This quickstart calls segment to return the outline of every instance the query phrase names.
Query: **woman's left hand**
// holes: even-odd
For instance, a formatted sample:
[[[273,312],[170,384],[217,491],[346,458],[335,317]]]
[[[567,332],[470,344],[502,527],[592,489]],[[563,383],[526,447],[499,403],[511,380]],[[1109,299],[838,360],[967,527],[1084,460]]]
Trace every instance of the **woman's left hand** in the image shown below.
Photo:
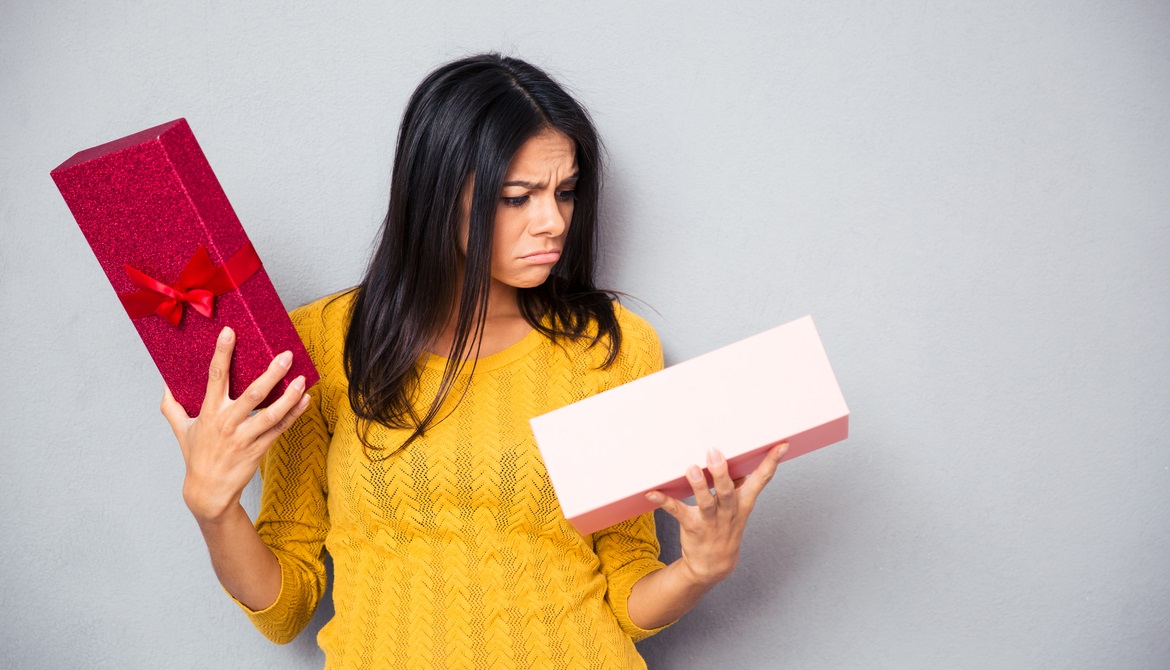
[[[772,478],[780,461],[786,452],[788,445],[785,441],[772,448],[754,472],[744,478],[732,480],[729,474],[727,462],[718,450],[708,452],[707,465],[713,480],[713,494],[701,469],[696,464],[689,467],[686,477],[694,492],[696,505],[687,505],[658,491],[647,492],[646,498],[678,520],[681,549],[680,567],[684,568],[695,583],[709,587],[729,576],[736,567],[744,528],[758,496]]]

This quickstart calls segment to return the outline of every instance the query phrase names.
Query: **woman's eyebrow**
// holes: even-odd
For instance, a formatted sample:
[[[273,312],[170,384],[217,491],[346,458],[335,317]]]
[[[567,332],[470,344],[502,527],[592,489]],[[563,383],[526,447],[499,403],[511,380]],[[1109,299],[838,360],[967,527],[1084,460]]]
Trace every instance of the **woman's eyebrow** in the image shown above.
[[[536,183],[522,180],[513,180],[502,183],[502,187],[515,186],[521,187],[533,190],[538,190],[547,187],[547,182]],[[579,172],[574,172],[573,174],[562,181],[561,184],[568,184],[577,182],[579,179]]]

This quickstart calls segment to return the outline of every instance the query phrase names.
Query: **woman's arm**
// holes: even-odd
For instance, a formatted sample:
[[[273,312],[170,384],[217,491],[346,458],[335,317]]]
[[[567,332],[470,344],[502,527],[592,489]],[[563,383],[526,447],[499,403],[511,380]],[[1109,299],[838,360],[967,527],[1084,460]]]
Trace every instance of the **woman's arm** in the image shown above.
[[[690,506],[656,491],[648,492],[647,498],[677,519],[680,525],[681,557],[671,565],[646,575],[633,585],[627,603],[628,616],[633,623],[643,629],[654,629],[674,621],[692,609],[713,586],[731,574],[737,565],[744,528],[758,496],[773,476],[777,466],[787,450],[787,442],[774,447],[757,468],[738,485],[730,477],[727,464],[719,452],[713,450],[708,457],[708,468],[714,481],[715,494],[711,493],[700,468],[692,465],[686,476],[695,493],[696,505]]]
[[[218,579],[226,591],[250,610],[259,611],[267,609],[275,603],[279,594],[282,580],[280,564],[275,555],[263,541],[242,506],[238,504],[220,519],[197,520],[210,554],[212,565]]]
[[[634,584],[627,603],[627,608],[631,619],[638,627],[646,629],[655,629],[677,620],[696,606],[703,596],[712,588],[713,584],[704,584],[689,573],[681,558],[664,568],[650,573]]]
[[[166,388],[160,408],[178,439],[186,465],[183,493],[184,500],[195,518],[206,542],[217,577],[226,590],[248,608],[259,611],[271,606],[277,599],[281,586],[281,568],[275,554],[267,547],[239,502],[243,490],[252,478],[269,446],[309,405],[303,377],[297,377],[277,401],[254,415],[249,415],[287,373],[291,363],[291,353],[286,352],[277,357],[265,372],[235,402],[228,396],[228,381],[235,334],[226,327],[218,339],[209,371],[208,389],[198,417],[191,419]]]

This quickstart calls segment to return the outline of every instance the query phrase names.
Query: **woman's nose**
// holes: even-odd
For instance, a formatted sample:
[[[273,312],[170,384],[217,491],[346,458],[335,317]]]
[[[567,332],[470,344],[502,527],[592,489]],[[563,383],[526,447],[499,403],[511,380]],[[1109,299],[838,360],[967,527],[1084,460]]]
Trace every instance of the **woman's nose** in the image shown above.
[[[537,219],[533,224],[532,231],[533,235],[548,235],[552,237],[558,237],[566,230],[567,223],[554,194],[551,198],[541,198],[541,206],[536,209]]]

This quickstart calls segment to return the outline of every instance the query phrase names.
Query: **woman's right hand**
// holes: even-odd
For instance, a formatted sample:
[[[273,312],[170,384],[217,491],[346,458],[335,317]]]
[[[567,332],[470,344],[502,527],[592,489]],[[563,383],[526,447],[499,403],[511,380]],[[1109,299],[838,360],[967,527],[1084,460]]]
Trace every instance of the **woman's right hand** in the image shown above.
[[[287,351],[276,357],[265,372],[236,400],[229,398],[229,374],[235,336],[230,328],[225,328],[218,337],[215,352],[211,361],[206,395],[198,416],[192,420],[165,385],[161,409],[178,440],[186,466],[183,490],[184,501],[199,522],[215,522],[238,505],[242,491],[251,480],[268,448],[309,406],[303,376],[296,377],[277,401],[254,415],[250,414],[288,372],[293,355]]]

